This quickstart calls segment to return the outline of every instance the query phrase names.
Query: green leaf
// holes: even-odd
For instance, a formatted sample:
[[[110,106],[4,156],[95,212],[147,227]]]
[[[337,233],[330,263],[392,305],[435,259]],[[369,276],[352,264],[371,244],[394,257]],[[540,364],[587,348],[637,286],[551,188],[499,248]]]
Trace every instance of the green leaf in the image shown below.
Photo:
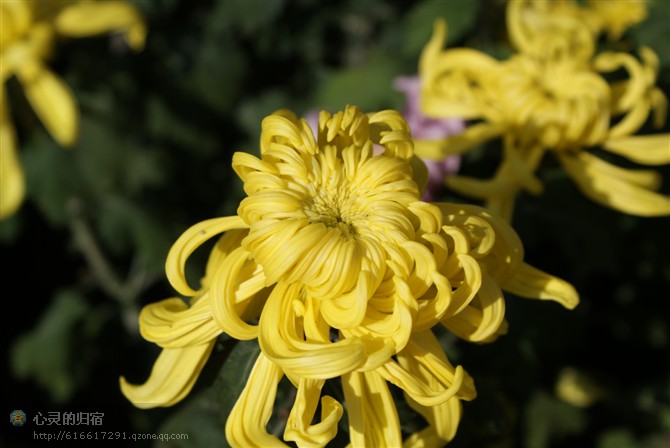
[[[197,396],[193,397],[178,411],[162,424],[158,431],[159,434],[189,434],[189,439],[167,440],[157,443],[155,447],[177,448],[196,448],[225,447],[229,446],[225,437],[224,426],[221,421],[221,417],[216,397],[211,388],[200,392]]]
[[[597,447],[600,448],[634,448],[638,446],[632,433],[627,429],[613,429],[605,432],[599,437]]]
[[[216,33],[240,31],[244,34],[250,35],[261,30],[265,26],[269,24],[280,14],[283,9],[285,4],[285,0],[248,0],[241,1],[216,2],[214,8],[210,13],[210,17],[207,22],[208,30],[206,31]]]
[[[631,28],[630,32],[639,45],[647,46],[656,52],[660,60],[660,66],[664,68],[670,66],[670,1],[666,0],[656,0],[650,3],[648,17],[645,21]]]
[[[0,242],[7,243],[11,243],[19,234],[22,227],[22,220],[20,212],[19,212],[14,215],[6,218],[0,221]]]
[[[225,421],[232,410],[246,384],[248,378],[261,351],[257,341],[256,340],[244,341],[238,341],[230,340],[225,342],[235,344],[229,355],[222,366],[214,386],[218,398],[221,415]]]
[[[473,27],[478,11],[479,2],[470,0],[429,0],[420,3],[411,10],[402,24],[404,39],[401,51],[408,56],[417,57],[430,38],[435,20],[441,17],[447,21],[448,31],[448,43],[455,43]]]
[[[62,149],[44,133],[39,132],[33,135],[27,142],[21,152],[21,158],[25,171],[28,197],[34,202],[47,219],[53,223],[62,224],[67,221],[67,202],[78,190],[78,176],[73,157],[74,149],[68,150]]]
[[[224,349],[228,354],[213,385],[195,396],[168,420],[161,426],[160,433],[189,433],[189,440],[169,440],[157,446],[163,447],[200,448],[208,448],[213,446],[228,447],[229,445],[225,437],[225,425],[227,418],[246,384],[249,375],[260,353],[260,349],[257,341],[238,341],[231,339],[223,341]]]
[[[84,298],[76,292],[67,290],[57,293],[36,327],[27,334],[21,336],[15,341],[11,354],[11,364],[14,375],[21,379],[33,378],[37,383],[51,394],[53,401],[64,402],[69,399],[75,390],[79,380],[73,373],[72,363],[77,353],[77,340],[75,332],[75,326],[84,319],[89,311],[89,307]]]
[[[142,266],[146,267],[154,273],[160,273],[164,267],[164,261],[172,241],[172,237],[161,222],[148,211],[129,200],[116,196],[110,196],[102,202],[101,207],[97,210],[96,221],[99,234],[106,246],[112,250],[120,251],[132,249]]]
[[[583,410],[575,407],[545,393],[540,391],[535,394],[530,403],[527,409],[526,420],[525,446],[529,448],[545,448],[550,446],[550,441],[554,440],[558,437],[579,433],[587,426],[586,416]]]
[[[223,114],[229,111],[234,101],[240,94],[240,85],[244,82],[244,78],[248,71],[247,62],[241,49],[233,45],[228,37],[210,36],[210,38],[204,41],[198,48],[194,65],[188,75],[188,79],[185,83],[186,88],[194,97]]]
[[[102,196],[112,192],[119,192],[136,193],[146,186],[157,185],[163,181],[163,172],[156,157],[137,145],[105,123],[82,117],[81,122],[81,132],[79,144],[73,150],[73,155],[76,159],[77,167],[84,185],[80,185],[81,195],[85,191],[95,196]]]
[[[357,105],[363,112],[371,112],[388,108],[399,109],[402,105],[402,96],[393,90],[393,79],[401,73],[399,61],[394,56],[379,52],[375,54],[362,66],[342,69],[331,74],[324,81],[313,102],[314,107],[335,111],[344,109],[346,105]]]

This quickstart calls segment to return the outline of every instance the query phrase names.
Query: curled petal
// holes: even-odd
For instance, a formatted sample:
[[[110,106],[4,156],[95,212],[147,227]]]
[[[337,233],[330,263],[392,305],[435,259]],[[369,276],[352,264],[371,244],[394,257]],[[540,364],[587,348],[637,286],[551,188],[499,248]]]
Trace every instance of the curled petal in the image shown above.
[[[133,385],[127,382],[125,378],[120,377],[120,386],[123,393],[136,407],[144,409],[159,407],[169,407],[181,401],[190,391],[195,383],[215,344],[215,339],[209,342],[199,345],[180,348],[164,348],[157,359],[147,382],[141,385]]]
[[[504,331],[505,302],[503,294],[499,286],[487,273],[482,276],[482,285],[474,299],[464,310],[452,317],[445,318],[442,322],[449,330],[461,338],[473,342],[483,343],[491,341]]]
[[[402,446],[406,448],[441,448],[455,437],[462,413],[462,405],[460,399],[453,398],[440,405],[429,407],[425,407],[418,405],[411,406],[424,417],[429,422],[429,426],[407,438]]]
[[[640,100],[647,88],[647,80],[642,66],[631,54],[618,52],[604,52],[597,55],[593,62],[596,70],[607,72],[612,72],[621,68],[625,68],[630,77],[626,91],[619,99],[619,107],[626,109],[632,108],[634,103]]]
[[[523,262],[519,269],[512,278],[502,285],[505,290],[522,297],[529,298],[536,298],[542,300],[552,300],[557,302],[569,309],[575,308],[579,302],[579,296],[577,292],[571,284],[561,279],[546,273]]]
[[[237,152],[233,153],[232,166],[234,170],[245,184],[246,188],[247,176],[251,173],[255,173],[257,172],[274,174],[275,175],[279,174],[277,168],[272,164],[266,161],[260,159],[248,153],[242,152]],[[258,190],[246,191],[248,195]]]
[[[405,395],[409,405],[426,419],[429,424],[427,428],[409,437],[405,442],[405,447],[416,446],[432,446],[439,447],[443,446],[455,436],[460,420],[462,408],[460,399],[474,399],[476,394],[472,380],[468,377],[467,384],[460,396],[451,398],[443,403],[433,406],[422,406],[409,396]],[[435,366],[448,366],[449,369],[453,370],[440,344],[431,331],[416,332],[409,346],[413,352],[409,356],[404,353],[398,357],[398,361],[413,375],[420,378],[433,388],[439,387],[441,376],[439,372],[441,368]],[[441,381],[447,381],[449,378],[442,378]]]
[[[436,386],[428,384],[421,378],[417,378],[405,369],[399,364],[391,360],[376,370],[374,371],[387,381],[401,388],[410,397],[418,403],[424,406],[434,406],[445,402],[458,394],[462,387],[467,375],[461,366],[457,366],[453,372],[450,372],[447,366],[440,366],[440,373],[445,378],[449,378],[449,384],[440,383]]]
[[[314,154],[316,151],[316,146],[313,134],[308,125],[299,120],[291,111],[285,110],[280,110],[263,119],[261,126],[261,154],[265,154],[276,144],[287,146],[295,150],[299,154]]]
[[[402,440],[399,421],[395,405],[387,385],[383,378],[374,371],[368,372],[354,372],[343,375],[342,382],[347,409],[351,447],[379,447],[383,446],[396,447],[402,446]]]
[[[418,331],[425,330],[431,328],[444,317],[451,304],[452,294],[451,285],[446,277],[437,272],[431,274],[433,283],[435,287],[435,292],[434,297],[429,297],[423,296],[419,298],[419,307],[413,330]]]
[[[347,339],[334,343],[329,343],[306,341],[302,332],[297,323],[298,317],[295,310],[294,303],[299,296],[301,286],[297,284],[288,285],[282,282],[275,286],[264,307],[259,321],[259,343],[264,354],[284,370],[299,377],[318,379],[326,379],[336,377],[360,367],[366,360],[365,349],[361,341]]]
[[[251,277],[247,278],[242,273],[249,260],[249,253],[240,246],[232,252],[219,266],[213,277],[210,294],[217,299],[212,301],[211,308],[213,317],[223,331],[235,338],[241,340],[247,340],[256,338],[258,334],[258,326],[245,323],[242,316],[250,298],[264,287],[262,273],[251,273]],[[236,305],[244,303],[237,308]],[[245,283],[245,289],[241,286]]]
[[[375,280],[369,272],[362,270],[360,273],[356,288],[350,292],[334,298],[321,301],[321,311],[324,318],[332,327],[340,329],[352,328],[360,325],[365,316],[367,308],[367,303],[374,292],[374,288]]]
[[[150,304],[144,307],[139,315],[140,332],[145,339],[155,343],[164,348],[177,348],[203,344],[209,342],[218,336],[222,331],[211,316],[209,293],[196,301],[194,305],[190,307],[182,300],[178,298],[173,298]]]
[[[324,381],[301,378],[296,399],[288,418],[284,435],[284,440],[296,442],[299,447],[314,448],[323,447],[337,435],[338,423],[343,413],[342,406],[332,397],[324,396],[321,401],[321,422],[311,425],[317,407],[318,401]]]
[[[229,217],[216,218],[203,221],[191,227],[182,234],[173,245],[170,250],[166,262],[166,272],[168,280],[175,290],[181,294],[188,296],[192,296],[196,294],[195,290],[191,289],[187,283],[185,277],[185,263],[192,253],[201,245],[213,237],[226,231],[234,229],[243,229],[248,227],[239,216],[233,216]]]
[[[384,154],[394,157],[398,157],[405,160],[410,160],[414,153],[414,146],[409,127],[405,120],[399,112],[391,110],[386,110],[370,115],[369,120],[373,142],[378,143],[384,146],[385,150]],[[375,137],[378,133],[379,137]]]
[[[246,385],[227,419],[225,429],[227,441],[234,447],[247,448],[286,447],[276,436],[268,433],[266,427],[271,417],[277,390],[277,386],[283,375],[281,369],[261,353],[258,358],[252,370]]]
[[[393,341],[396,352],[402,349],[409,339],[413,326],[413,322],[416,315],[418,306],[409,289],[408,285],[400,278],[396,276],[393,280],[394,284],[394,294],[390,297],[372,298],[369,302],[366,316],[360,326],[349,329],[343,329],[342,332],[348,337],[360,338],[364,340],[368,338],[386,341]]]
[[[647,119],[650,113],[651,103],[649,98],[644,97],[639,99],[635,103],[621,120],[612,126],[609,131],[608,136],[611,139],[627,136],[636,132],[637,132]]]

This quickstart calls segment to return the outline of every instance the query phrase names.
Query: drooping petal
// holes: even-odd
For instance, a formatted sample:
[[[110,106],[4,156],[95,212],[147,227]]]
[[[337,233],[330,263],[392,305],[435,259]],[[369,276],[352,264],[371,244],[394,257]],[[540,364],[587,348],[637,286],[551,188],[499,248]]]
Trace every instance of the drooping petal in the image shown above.
[[[572,285],[565,281],[559,278],[546,273],[523,262],[513,277],[506,282],[502,284],[504,290],[508,291],[521,297],[555,301],[569,309],[575,308],[579,302],[579,295]]]
[[[609,164],[586,153],[581,153],[575,156],[561,154],[560,159],[568,173],[584,193],[597,202],[625,213],[640,216],[665,216],[670,215],[670,197],[662,195],[651,190],[658,186],[658,176],[656,172],[639,170],[626,170]]]
[[[47,130],[60,145],[70,146],[75,143],[78,133],[79,112],[77,102],[71,90],[60,77],[52,72],[44,65],[36,60],[30,60],[18,67],[16,74],[24,88],[25,94],[28,100]]]
[[[453,398],[440,405],[429,407],[412,407],[419,412],[431,424],[424,429],[413,434],[404,441],[403,448],[441,448],[455,437],[461,417],[462,409],[462,405],[460,399]]]
[[[342,382],[347,409],[351,447],[398,447],[402,446],[402,441],[399,420],[394,402],[387,385],[383,378],[374,371],[368,372],[354,372],[343,375]]]
[[[325,396],[321,399],[321,422],[312,425],[324,381],[301,378],[299,383],[297,396],[287,421],[284,436],[284,440],[296,442],[299,447],[312,448],[323,447],[336,436],[338,423],[343,413],[342,406],[333,397]]]
[[[246,385],[227,419],[225,428],[227,441],[234,447],[247,448],[286,447],[276,436],[268,433],[266,427],[270,419],[276,395],[277,386],[283,375],[282,370],[262,353],[260,353],[247,381]]]
[[[470,378],[467,383],[467,387],[460,396],[451,398],[445,402],[434,406],[422,406],[407,395],[408,404],[425,418],[429,424],[427,428],[409,437],[405,442],[405,447],[416,446],[431,446],[440,447],[452,440],[456,433],[461,416],[461,399],[474,400],[476,392]],[[451,366],[440,344],[431,331],[414,333],[410,347],[413,356],[402,355],[398,357],[399,362],[410,372],[414,375],[421,378],[433,388],[439,387],[438,375],[434,373],[437,369],[433,368],[434,363]]]
[[[182,400],[190,391],[195,383],[215,344],[215,340],[199,345],[180,348],[167,348],[162,350],[155,363],[149,378],[143,385],[131,385],[124,377],[120,377],[120,386],[123,393],[136,407],[144,409],[171,406]]]
[[[603,148],[611,152],[627,158],[632,161],[647,165],[661,165],[670,163],[670,134],[665,133],[661,134],[622,137],[610,139],[603,144]]]
[[[57,16],[54,23],[57,32],[65,36],[74,37],[92,36],[109,32],[122,32],[129,46],[138,52],[143,48],[147,29],[140,12],[131,2],[109,0],[100,2],[77,2],[64,8]]]

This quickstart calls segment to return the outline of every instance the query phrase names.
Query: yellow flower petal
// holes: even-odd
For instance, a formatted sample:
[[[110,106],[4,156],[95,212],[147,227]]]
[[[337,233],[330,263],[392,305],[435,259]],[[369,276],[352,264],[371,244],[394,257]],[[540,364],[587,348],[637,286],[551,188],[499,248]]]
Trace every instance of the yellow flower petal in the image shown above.
[[[643,164],[650,165],[660,165],[670,163],[670,134],[659,134],[638,136],[620,137],[607,140],[603,145],[604,148],[611,152],[625,157],[632,161]]]
[[[146,34],[146,27],[143,19],[138,9],[130,2],[109,0],[98,2],[77,2],[64,8],[55,19],[54,25],[58,33],[70,37],[85,37],[110,32],[122,32],[130,47],[138,51],[143,48]]]
[[[503,284],[503,289],[521,297],[555,301],[569,309],[575,308],[579,302],[579,295],[572,285],[559,278],[546,273],[523,262],[515,275],[508,281]]]
[[[380,447],[384,446],[393,447],[398,447],[402,446],[401,432],[395,404],[385,381],[375,371],[358,373],[354,372],[342,376],[342,382],[347,408],[351,446],[356,447]]]
[[[222,331],[213,319],[210,307],[210,298],[208,294],[201,297],[190,307],[182,300],[178,298],[168,299],[145,306],[142,310],[139,317],[140,327],[140,332],[145,339],[155,343],[164,348],[177,348],[205,344],[216,338]]]
[[[245,387],[227,419],[225,428],[227,441],[234,447],[247,448],[285,447],[286,445],[275,436],[268,433],[266,427],[270,419],[276,395],[277,386],[283,375],[281,369],[261,353],[256,361]]]
[[[215,339],[205,344],[180,348],[167,348],[162,350],[154,365],[150,376],[146,383],[139,385],[133,385],[128,383],[125,378],[120,377],[120,386],[123,393],[136,407],[144,409],[171,406],[179,402],[189,393],[196,381],[201,370],[205,364],[214,345]]]
[[[404,448],[442,448],[454,438],[459,424],[462,412],[462,408],[461,401],[455,397],[446,402],[437,406],[427,407],[411,406],[418,412],[430,423],[430,426],[412,435],[406,439],[403,445]]]
[[[298,377],[318,379],[326,379],[336,377],[357,368],[365,362],[365,350],[361,342],[353,339],[347,339],[334,343],[326,343],[315,341],[305,341],[300,329],[297,325],[297,316],[294,307],[294,302],[297,298],[300,291],[300,285],[287,285],[280,281],[275,287],[269,297],[261,315],[259,326],[259,343],[264,354],[284,370]]]
[[[490,342],[502,333],[505,313],[505,303],[502,291],[495,281],[487,274],[482,275],[482,285],[474,299],[463,311],[442,321],[443,325],[459,337],[468,341],[477,343]]]
[[[234,229],[242,229],[248,227],[239,216],[231,216],[233,217],[215,218],[201,222],[189,228],[178,238],[169,251],[166,262],[166,272],[168,280],[175,290],[181,294],[188,296],[192,296],[197,293],[187,285],[185,274],[185,263],[189,256],[201,245],[213,237],[226,231]]]
[[[48,131],[61,145],[70,146],[74,144],[78,133],[79,112],[76,100],[70,89],[61,78],[37,61],[27,61],[18,68],[16,73],[24,88],[26,96],[38,116]]]
[[[0,126],[0,221],[14,214],[23,202],[25,194],[25,184],[23,170],[18,157],[16,145],[16,139],[13,127],[9,119],[6,102],[4,86],[0,88],[1,97]]]
[[[462,154],[492,139],[500,136],[503,130],[501,126],[487,123],[478,123],[467,127],[462,133],[454,135],[442,140],[415,140],[415,152],[418,157],[438,160],[448,156]]]
[[[262,273],[248,272],[246,276],[242,273],[245,265],[249,264],[249,254],[243,247],[239,247],[219,264],[212,281],[210,294],[218,299],[213,301],[211,309],[213,317],[223,331],[235,338],[241,340],[255,339],[258,335],[258,326],[245,323],[243,317],[244,311],[249,304],[248,300],[259,291],[264,288]],[[244,282],[248,288],[241,289]]]
[[[650,191],[658,186],[658,177],[656,172],[640,170],[633,171],[615,167],[586,153],[581,153],[576,156],[562,155],[560,159],[567,172],[585,194],[595,201],[625,213],[640,216],[665,216],[670,215],[670,197]]]
[[[409,405],[424,417],[429,424],[427,428],[409,437],[405,442],[405,446],[430,446],[441,447],[454,438],[458,427],[462,412],[461,399],[469,400],[474,399],[476,394],[472,380],[469,376],[464,385],[466,385],[459,398],[455,397],[435,406],[423,406],[406,395]],[[439,383],[434,368],[430,367],[432,362],[451,366],[439,342],[430,331],[415,333],[412,338],[412,346],[420,347],[422,355],[415,358],[407,356],[399,356],[398,361],[412,374],[423,379],[433,388],[438,387]]]
[[[312,448],[323,447],[336,436],[338,423],[343,413],[342,407],[333,397],[325,396],[321,399],[321,422],[312,424],[324,380],[312,380],[302,378],[299,383],[297,395],[286,425],[284,440],[293,441],[300,447]]]
[[[451,366],[441,363],[435,362],[436,371],[430,373],[436,376],[437,382],[433,384],[428,383],[424,378],[416,377],[395,361],[391,360],[379,368],[374,371],[387,381],[399,387],[416,402],[424,406],[434,406],[445,402],[453,397],[457,396],[460,392],[467,375],[461,366],[457,366],[454,370]]]

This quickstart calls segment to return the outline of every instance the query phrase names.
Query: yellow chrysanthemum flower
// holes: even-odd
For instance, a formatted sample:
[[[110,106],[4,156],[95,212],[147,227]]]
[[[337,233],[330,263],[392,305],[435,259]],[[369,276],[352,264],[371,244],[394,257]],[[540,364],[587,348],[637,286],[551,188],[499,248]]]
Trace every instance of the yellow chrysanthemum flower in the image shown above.
[[[23,87],[26,97],[47,130],[60,145],[72,146],[77,138],[78,118],[78,107],[72,92],[62,79],[48,68],[45,63],[51,56],[57,37],[82,37],[113,31],[122,32],[131,47],[138,50],[142,48],[146,32],[144,23],[137,9],[129,3],[122,1],[112,1],[98,2],[65,0],[61,1],[43,1],[3,0],[0,4],[0,75],[2,84],[0,126],[2,130],[2,147],[0,151],[0,219],[10,216],[18,209],[24,198],[24,180],[16,149],[16,144],[5,93],[5,83],[14,75]]]
[[[353,106],[340,113],[320,113],[318,141],[306,121],[287,111],[279,111],[262,120],[261,157],[239,152],[233,156],[233,167],[243,181],[246,195],[235,216],[211,219],[192,226],[174,243],[165,265],[169,281],[180,294],[191,297],[189,305],[176,297],[146,306],[140,314],[141,334],[163,348],[146,384],[132,385],[121,379],[122,392],[138,407],[170,406],[183,398],[191,389],[217,337],[222,331],[239,340],[258,339],[261,352],[245,387],[226,423],[226,435],[232,446],[284,446],[280,439],[266,432],[279,380],[285,375],[298,390],[283,438],[303,446],[323,446],[335,436],[343,405],[327,395],[321,399],[321,422],[312,424],[325,381],[341,377],[353,446],[399,446],[403,444],[398,417],[387,382],[402,388],[411,407],[426,418],[429,427],[406,440],[407,446],[440,446],[453,438],[461,415],[461,401],[475,398],[474,383],[461,366],[452,366],[431,329],[438,323],[467,341],[489,342],[505,331],[503,288],[520,296],[555,300],[572,309],[579,299],[571,285],[523,263],[523,248],[514,230],[482,208],[445,203],[431,204],[419,201],[427,172],[413,152],[413,143],[406,121],[394,110],[365,115]],[[225,231],[211,253],[200,290],[194,291],[183,276],[187,259],[202,244]],[[383,153],[373,153],[374,143],[383,146]]]
[[[590,0],[584,5],[572,0],[512,0],[508,2],[507,19],[508,32],[512,45],[521,52],[541,55],[553,51],[552,44],[546,40],[549,35],[551,40],[558,39],[569,46],[572,52],[590,57],[594,50],[595,40],[605,33],[612,40],[619,39],[628,28],[644,21],[647,16],[648,0],[628,0],[622,1],[600,0]]]
[[[658,58],[650,48],[640,48],[641,62],[631,54],[615,52],[593,53],[593,36],[585,23],[571,16],[553,16],[539,7],[525,8],[527,2],[515,1],[508,5],[508,30],[519,52],[504,61],[499,61],[473,49],[461,48],[441,50],[447,33],[444,21],[436,22],[434,34],[422,53],[419,67],[423,82],[422,105],[425,115],[442,118],[457,117],[478,121],[459,135],[421,148],[421,157],[437,158],[456,153],[464,153],[489,140],[500,137],[503,141],[504,153],[502,162],[493,179],[486,181],[451,175],[446,181],[451,188],[467,195],[486,200],[488,208],[510,220],[516,193],[522,189],[533,194],[542,193],[543,185],[534,174],[546,151],[553,152],[582,191],[594,200],[617,210],[640,216],[670,215],[670,198],[656,192],[661,181],[654,171],[623,169],[594,156],[585,149],[599,147],[639,163],[658,165],[670,162],[670,134],[634,136],[653,111],[655,127],[663,126],[667,110],[667,98],[655,85],[658,72]],[[607,82],[602,73],[626,71],[629,78],[613,82]]]

